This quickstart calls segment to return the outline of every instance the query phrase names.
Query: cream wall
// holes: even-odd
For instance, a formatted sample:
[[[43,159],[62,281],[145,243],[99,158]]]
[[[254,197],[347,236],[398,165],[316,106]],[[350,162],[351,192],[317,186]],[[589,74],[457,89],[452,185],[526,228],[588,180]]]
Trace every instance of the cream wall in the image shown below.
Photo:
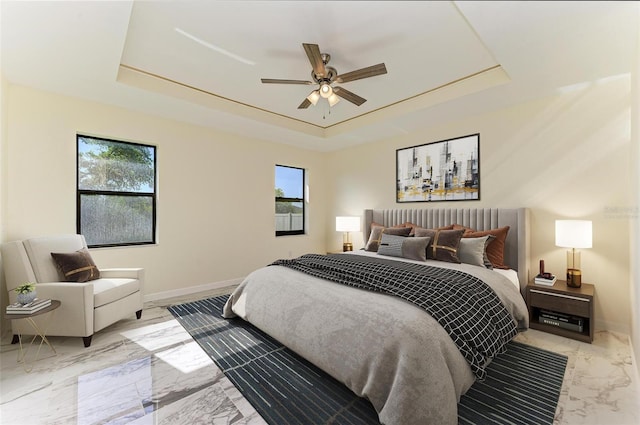
[[[8,84],[4,77],[0,72],[0,242],[5,240],[6,234],[6,210],[7,204],[6,200],[7,186],[8,179],[6,173],[6,158],[7,136],[7,116],[8,118],[6,103]],[[0,273],[0,310],[4,311],[5,307],[8,303],[8,298],[6,290],[6,285],[3,273]],[[7,322],[1,321],[2,326],[0,328],[4,329]],[[0,255],[0,270],[2,267],[2,259]]]
[[[631,270],[632,275],[630,292],[631,308],[631,339],[634,350],[634,357],[636,368],[636,372],[640,372],[640,329],[639,325],[640,315],[640,265],[637,260],[640,254],[640,127],[640,24],[637,28],[636,42],[632,72],[631,91],[632,95],[631,112],[631,134],[632,146],[630,160],[632,188],[631,229],[631,235],[630,256],[637,261],[632,261]],[[637,9],[638,21],[640,23],[640,8]]]
[[[630,175],[630,77],[626,75],[605,81],[591,82],[562,94],[426,129],[400,137],[333,153],[329,161],[333,178],[329,191],[335,194],[329,216],[362,214],[363,208],[470,207],[527,207],[531,209],[532,231],[532,264],[537,266],[539,258],[545,260],[547,268],[561,277],[566,267],[565,249],[555,247],[554,220],[568,218],[593,220],[593,248],[582,252],[583,281],[596,284],[596,327],[630,333],[630,294],[629,216],[620,212],[630,205],[631,190]],[[480,132],[480,151],[481,201],[395,204],[395,149],[466,135]],[[340,245],[340,234],[328,233],[328,245],[336,247]],[[363,246],[361,235],[354,235],[354,250]]]
[[[137,266],[146,268],[146,299],[199,285],[232,281],[243,277],[251,271],[276,259],[300,255],[307,252],[323,252],[325,245],[326,198],[322,180],[326,172],[325,155],[276,144],[243,138],[209,129],[172,121],[105,105],[74,99],[10,84],[7,98],[8,114],[6,185],[3,184],[3,199],[7,201],[6,220],[7,230],[3,240],[12,240],[41,235],[76,232],[76,163],[75,142],[76,132],[116,139],[156,145],[158,164],[158,244],[153,246],[95,249],[91,254],[100,267]],[[306,168],[312,196],[308,208],[309,227],[307,235],[276,238],[274,224],[274,168],[276,163]]]

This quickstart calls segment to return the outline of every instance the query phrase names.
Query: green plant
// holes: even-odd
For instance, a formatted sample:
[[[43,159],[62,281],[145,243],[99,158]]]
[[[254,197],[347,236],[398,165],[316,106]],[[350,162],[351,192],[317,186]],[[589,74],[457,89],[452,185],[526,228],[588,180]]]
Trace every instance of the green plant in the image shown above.
[[[14,289],[15,292],[20,294],[24,294],[32,292],[35,290],[35,283],[34,283],[29,282],[24,284],[20,285]]]

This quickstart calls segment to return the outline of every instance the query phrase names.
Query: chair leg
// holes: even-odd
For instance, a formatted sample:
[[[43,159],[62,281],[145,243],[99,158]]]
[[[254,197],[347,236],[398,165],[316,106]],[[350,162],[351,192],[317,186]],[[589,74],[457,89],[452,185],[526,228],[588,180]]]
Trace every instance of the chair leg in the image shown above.
[[[142,310],[138,310],[137,312],[136,310],[136,318],[139,319],[140,319],[142,314]]]
[[[83,337],[83,341],[85,348],[89,347],[91,344],[92,336],[94,335],[89,335],[91,336]]]
[[[15,344],[18,343],[20,338],[19,335],[15,334],[14,334],[12,338],[11,344]]]

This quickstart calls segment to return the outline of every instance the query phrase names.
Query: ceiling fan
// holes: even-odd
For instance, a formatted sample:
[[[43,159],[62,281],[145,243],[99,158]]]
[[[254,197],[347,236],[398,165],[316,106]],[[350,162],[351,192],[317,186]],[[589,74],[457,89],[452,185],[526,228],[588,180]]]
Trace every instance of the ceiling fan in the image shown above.
[[[320,97],[326,98],[330,106],[333,106],[342,98],[358,106],[359,106],[367,100],[341,87],[337,86],[333,87],[332,83],[344,83],[360,79],[367,78],[388,73],[384,63],[379,64],[360,69],[343,74],[338,74],[337,70],[333,67],[328,65],[330,59],[330,55],[325,53],[321,53],[318,45],[314,44],[302,43],[303,47],[309,59],[312,66],[311,76],[314,81],[300,80],[276,79],[261,79],[262,83],[271,84],[301,84],[306,85],[319,84],[318,89],[312,91],[298,107],[298,109],[307,109],[311,104],[316,105]]]

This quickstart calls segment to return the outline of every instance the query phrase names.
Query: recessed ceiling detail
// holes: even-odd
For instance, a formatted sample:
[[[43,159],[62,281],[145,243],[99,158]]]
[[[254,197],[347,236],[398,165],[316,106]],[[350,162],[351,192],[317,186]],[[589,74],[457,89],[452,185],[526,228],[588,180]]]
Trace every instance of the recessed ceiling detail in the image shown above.
[[[121,61],[122,65],[253,108],[325,128],[377,111],[498,65],[499,64],[452,2],[404,2],[399,4],[384,2],[252,2],[249,14],[244,2],[224,2],[134,2]],[[310,109],[316,91],[327,98]],[[304,16],[331,16],[331,20],[308,20]],[[277,78],[285,79],[289,84],[269,84]],[[292,42],[293,35],[299,40],[309,43]],[[321,86],[328,93],[320,93]]]

